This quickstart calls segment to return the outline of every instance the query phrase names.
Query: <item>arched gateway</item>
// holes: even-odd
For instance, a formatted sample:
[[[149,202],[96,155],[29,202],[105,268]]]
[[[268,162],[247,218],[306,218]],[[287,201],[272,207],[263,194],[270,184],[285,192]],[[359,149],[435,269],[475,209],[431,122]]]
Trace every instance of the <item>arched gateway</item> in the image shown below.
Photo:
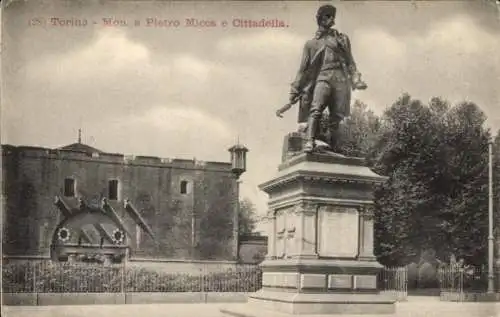
[[[57,226],[53,233],[51,243],[51,258],[55,261],[78,261],[85,262],[118,263],[122,262],[127,256],[129,247],[129,237],[131,236],[123,222],[118,215],[104,198],[99,206],[92,206],[86,205],[82,199],[80,199],[78,208],[70,209],[61,197],[56,197],[55,202],[56,205],[62,213],[63,217]],[[136,219],[143,224],[143,229],[151,234],[150,230],[141,219]],[[125,205],[126,210],[134,208],[127,201]]]

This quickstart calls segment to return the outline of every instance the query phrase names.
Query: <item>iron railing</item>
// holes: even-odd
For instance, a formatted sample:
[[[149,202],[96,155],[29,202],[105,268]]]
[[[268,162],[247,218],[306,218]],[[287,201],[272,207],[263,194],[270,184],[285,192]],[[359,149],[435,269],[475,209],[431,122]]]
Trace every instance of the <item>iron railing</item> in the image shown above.
[[[106,265],[71,262],[33,261],[12,262],[2,266],[2,291],[6,293],[94,293],[157,292],[254,292],[262,288],[262,272],[259,266],[254,264],[241,264],[227,265],[218,267],[210,264],[196,264],[196,269],[179,267],[174,271],[167,265],[146,266],[127,264]],[[390,294],[398,300],[405,300],[407,296],[407,267],[397,267],[395,268],[385,268],[379,273],[378,286],[379,290]]]
[[[398,301],[403,301],[407,300],[408,292],[408,267],[384,267],[381,271],[378,276],[378,288],[383,292],[390,295]]]
[[[439,268],[438,273],[438,277],[440,284],[441,298],[446,300],[465,301],[470,297],[474,297],[478,294],[483,294],[487,293],[488,287],[488,269],[484,267],[465,267],[451,266],[449,267]],[[496,280],[500,275],[500,270],[496,269],[493,276]],[[497,289],[493,291],[500,291]]]

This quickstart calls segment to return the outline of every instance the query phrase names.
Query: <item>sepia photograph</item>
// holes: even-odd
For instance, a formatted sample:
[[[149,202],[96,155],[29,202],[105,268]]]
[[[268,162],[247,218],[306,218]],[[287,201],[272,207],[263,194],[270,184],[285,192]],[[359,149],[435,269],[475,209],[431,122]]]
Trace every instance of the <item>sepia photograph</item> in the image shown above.
[[[500,317],[500,25],[500,0],[302,1],[10,0],[1,2],[1,87],[0,91],[1,183],[1,315],[11,317],[161,316],[166,317],[314,317],[337,316],[439,317]]]

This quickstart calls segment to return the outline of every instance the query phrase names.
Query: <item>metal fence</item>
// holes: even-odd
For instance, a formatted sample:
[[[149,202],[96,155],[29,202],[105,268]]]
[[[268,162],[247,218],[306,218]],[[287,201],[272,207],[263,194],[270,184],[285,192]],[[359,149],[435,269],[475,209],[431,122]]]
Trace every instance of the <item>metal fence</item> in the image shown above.
[[[473,267],[465,268],[452,266],[452,267],[438,268],[438,277],[440,284],[441,292],[453,292],[457,293],[470,291],[471,292],[483,292],[487,290],[488,284],[488,270],[483,268]]]
[[[180,272],[170,272],[166,269],[161,270],[146,268],[140,266],[88,264],[66,262],[62,263],[44,261],[36,262],[10,263],[2,266],[2,291],[6,293],[58,293],[101,292],[113,293],[122,292],[253,292],[261,288],[262,282],[262,276],[260,268],[256,265],[238,265],[217,268],[207,265],[199,265],[197,272],[192,270],[186,273]]]
[[[448,267],[439,268],[438,273],[438,277],[440,285],[440,296],[441,300],[454,301],[460,302],[467,301],[475,301],[479,298],[492,295],[498,298],[496,294],[491,294],[487,293],[488,287],[488,271],[486,268],[472,267],[465,267],[452,266]],[[498,277],[500,272],[496,271],[494,275]]]
[[[408,283],[408,267],[386,267],[378,274],[378,288],[382,290],[385,293],[390,295],[398,301],[403,301],[407,300],[408,295],[408,291],[407,287]]]
[[[70,262],[32,261],[8,263],[2,266],[2,291],[6,293],[112,293],[139,292],[254,292],[262,288],[262,271],[258,265],[248,264],[243,264],[220,266],[198,264],[196,269],[176,270],[170,270],[168,265],[152,267],[126,264],[114,265],[90,264]],[[398,300],[405,300],[407,296],[407,267],[397,267],[395,268],[385,268],[380,272],[378,280],[378,288],[382,291],[390,294]]]

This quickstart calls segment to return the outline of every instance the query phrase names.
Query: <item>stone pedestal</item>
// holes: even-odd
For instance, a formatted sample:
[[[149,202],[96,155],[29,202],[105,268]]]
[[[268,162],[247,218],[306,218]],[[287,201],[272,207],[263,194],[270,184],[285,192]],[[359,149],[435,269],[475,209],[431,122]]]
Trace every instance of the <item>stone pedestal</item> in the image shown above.
[[[386,180],[365,166],[363,160],[332,154],[310,154],[302,153],[288,158],[280,165],[276,176],[259,187],[269,195],[269,214],[272,218],[272,225],[268,237],[268,253],[265,261],[261,264],[263,272],[262,284],[263,288],[257,292],[249,295],[249,303],[236,309],[224,309],[224,313],[236,316],[257,316],[269,314],[270,310],[277,313],[306,315],[327,314],[392,314],[395,310],[395,300],[379,293],[377,289],[377,275],[382,267],[377,261],[373,253],[373,217],[370,208],[373,202],[373,185]]]

